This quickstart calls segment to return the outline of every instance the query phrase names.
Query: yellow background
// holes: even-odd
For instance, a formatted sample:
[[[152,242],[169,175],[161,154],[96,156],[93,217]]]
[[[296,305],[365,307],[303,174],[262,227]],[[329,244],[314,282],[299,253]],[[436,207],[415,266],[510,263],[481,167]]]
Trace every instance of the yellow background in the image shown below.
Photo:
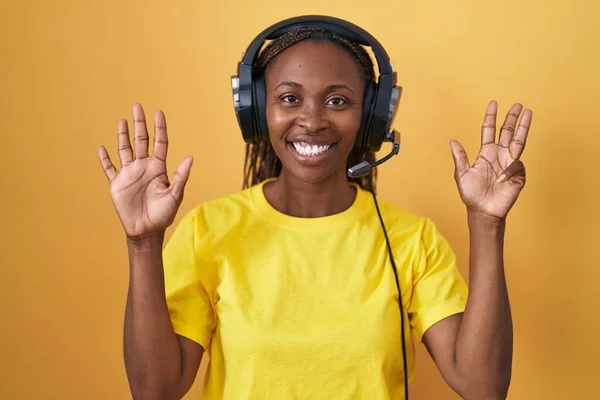
[[[487,101],[497,98],[503,115],[516,100],[535,111],[525,160],[529,182],[509,217],[506,245],[506,270],[514,316],[515,334],[514,371],[509,399],[599,399],[597,386],[600,314],[596,288],[600,279],[598,188],[600,140],[600,3],[596,1],[407,1],[349,2],[309,0],[293,2],[225,1],[5,1],[0,2],[0,101],[2,224],[0,283],[0,399],[130,399],[122,359],[122,325],[128,274],[124,237],[110,200],[106,181],[97,160],[97,145],[105,143],[116,161],[116,119],[131,116],[131,104],[141,101],[150,117],[158,107],[166,111],[171,141],[169,160],[170,171],[184,156],[194,155],[195,163],[180,214],[199,202],[240,189],[244,148],[233,112],[229,79],[244,48],[261,29],[283,18],[306,13],[333,14],[359,24],[383,42],[395,64],[404,93],[395,126],[404,133],[401,154],[380,170],[380,193],[386,200],[432,218],[455,247],[463,272],[467,275],[468,240],[464,210],[452,179],[453,167],[447,139],[454,137],[464,144],[473,160],[478,149],[479,129]],[[414,399],[457,399],[444,384],[424,349],[420,347],[417,377],[411,389]],[[186,399],[200,398],[200,378]]]

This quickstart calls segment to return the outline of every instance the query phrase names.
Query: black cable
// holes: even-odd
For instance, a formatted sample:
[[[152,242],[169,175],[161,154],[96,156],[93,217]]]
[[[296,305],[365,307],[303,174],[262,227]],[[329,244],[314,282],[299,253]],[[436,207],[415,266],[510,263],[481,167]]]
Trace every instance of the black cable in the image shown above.
[[[405,400],[409,400],[408,379],[408,374],[407,361],[405,337],[404,318],[404,312],[401,292],[397,270],[390,243],[383,219],[378,205],[377,198],[373,186],[372,175],[369,173],[368,178],[369,188],[373,197],[376,209],[383,231],[385,238],[390,259],[394,274],[399,297],[399,304],[401,319],[401,328],[402,350],[403,358],[404,378]]]

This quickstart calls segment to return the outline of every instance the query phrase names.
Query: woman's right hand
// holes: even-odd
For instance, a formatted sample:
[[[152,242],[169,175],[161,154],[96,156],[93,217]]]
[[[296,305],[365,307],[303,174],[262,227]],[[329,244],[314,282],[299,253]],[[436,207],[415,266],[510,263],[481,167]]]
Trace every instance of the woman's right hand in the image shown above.
[[[132,239],[139,239],[156,234],[162,234],[172,224],[183,198],[184,188],[189,176],[193,160],[191,157],[184,159],[175,170],[172,184],[167,177],[166,162],[168,142],[165,116],[161,110],[155,113],[153,156],[148,156],[149,139],[144,112],[141,104],[135,104],[133,108],[134,150],[131,145],[127,120],[120,120],[118,124],[118,151],[121,167],[120,171],[116,170],[104,146],[100,146],[98,153],[102,167],[110,183],[110,190],[113,202],[127,236]]]

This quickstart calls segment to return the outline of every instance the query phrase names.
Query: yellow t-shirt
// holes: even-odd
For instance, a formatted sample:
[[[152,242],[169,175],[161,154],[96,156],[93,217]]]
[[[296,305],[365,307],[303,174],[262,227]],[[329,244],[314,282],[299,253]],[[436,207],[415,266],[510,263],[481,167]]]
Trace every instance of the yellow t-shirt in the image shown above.
[[[165,280],[168,306],[175,332],[197,342],[210,352],[211,361],[205,383],[204,400],[278,399],[347,400],[366,399],[404,399],[404,382],[397,289],[383,234],[371,194],[359,188],[353,204],[344,212],[321,218],[297,218],[280,213],[264,198],[263,183],[249,189],[204,203],[185,215],[174,231],[164,251]],[[428,328],[445,317],[465,311],[467,288],[457,269],[454,253],[431,221],[389,205],[378,199],[391,242],[399,275],[405,318],[409,380],[413,377],[415,363],[413,337],[419,340]]]

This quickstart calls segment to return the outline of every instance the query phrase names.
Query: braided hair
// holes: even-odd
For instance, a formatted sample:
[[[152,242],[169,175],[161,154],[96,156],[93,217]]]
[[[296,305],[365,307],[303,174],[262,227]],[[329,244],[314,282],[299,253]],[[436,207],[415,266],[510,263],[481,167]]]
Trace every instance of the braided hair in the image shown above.
[[[357,61],[366,84],[375,81],[375,74],[373,62],[366,50],[360,45],[322,28],[314,27],[301,27],[284,34],[267,45],[258,56],[255,64],[259,73],[265,73],[283,51],[295,44],[305,40],[328,42],[339,46],[347,52]],[[245,157],[243,187],[244,189],[270,178],[276,177],[281,173],[282,165],[273,148],[271,142],[267,140],[254,144],[246,144],[246,153]],[[363,161],[374,162],[375,154],[354,146],[347,160],[347,168]],[[375,188],[376,168],[372,168],[371,177],[349,178],[348,180],[356,182],[362,189],[369,190],[369,178]]]

